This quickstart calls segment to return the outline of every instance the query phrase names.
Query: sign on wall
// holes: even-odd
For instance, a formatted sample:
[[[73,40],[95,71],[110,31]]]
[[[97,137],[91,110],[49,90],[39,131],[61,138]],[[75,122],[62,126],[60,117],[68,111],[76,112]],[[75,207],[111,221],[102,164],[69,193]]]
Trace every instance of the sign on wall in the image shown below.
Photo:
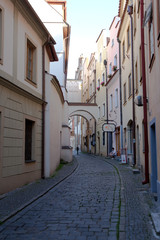
[[[102,130],[105,132],[114,132],[115,130],[115,124],[111,123],[104,123],[102,126]]]

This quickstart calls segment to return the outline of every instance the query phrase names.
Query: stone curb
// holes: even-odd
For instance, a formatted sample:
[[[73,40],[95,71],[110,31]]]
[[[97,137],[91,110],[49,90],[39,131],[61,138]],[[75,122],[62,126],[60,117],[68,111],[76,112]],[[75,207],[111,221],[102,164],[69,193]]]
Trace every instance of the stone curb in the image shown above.
[[[39,193],[40,192],[36,197],[32,197],[30,201],[28,201],[24,204],[23,204],[18,208],[17,208],[13,211],[8,214],[4,217],[0,218],[0,224],[2,224],[22,210],[43,196],[67,178],[76,170],[78,166],[78,162],[76,158],[73,155],[73,159],[72,162],[68,163],[69,164],[71,163],[73,166],[70,165],[66,166],[68,165],[63,166],[63,168],[56,174],[59,175],[54,178],[53,179],[53,184],[49,187],[46,189],[41,191],[40,189]],[[5,199],[4,201],[8,200],[7,199],[7,195],[4,199]],[[35,183],[32,184],[33,188],[34,188]],[[69,170],[70,171],[67,171],[67,167]],[[22,186],[21,190],[24,189]],[[41,181],[40,184],[43,182],[40,180]],[[70,169],[69,168],[70,166]]]

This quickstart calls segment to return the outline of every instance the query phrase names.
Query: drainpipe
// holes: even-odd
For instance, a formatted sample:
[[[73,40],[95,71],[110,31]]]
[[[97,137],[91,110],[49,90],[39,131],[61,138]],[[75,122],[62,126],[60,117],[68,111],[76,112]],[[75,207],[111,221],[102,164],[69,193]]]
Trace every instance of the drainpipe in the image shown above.
[[[106,118],[108,124],[108,89],[106,85],[106,117]],[[105,58],[104,62],[106,73],[106,83],[107,85],[107,61]],[[109,155],[108,146],[108,132],[106,133],[107,135],[107,150],[106,148],[107,152],[107,154],[106,152],[107,156]]]
[[[119,80],[120,96],[120,129],[121,145],[121,156],[123,153],[123,122],[122,107],[122,86],[121,71],[121,42],[118,38],[117,40],[119,44]]]
[[[147,111],[147,102],[146,87],[146,83],[145,66],[145,57],[144,40],[144,30],[143,25],[144,11],[143,4],[144,6],[143,0],[140,1],[141,7],[140,5],[141,11],[141,48],[142,66],[142,74],[143,92],[143,105],[144,123],[144,128],[145,146],[145,179],[142,183],[142,184],[146,184],[149,183],[149,166],[148,151],[149,153],[148,144],[148,128]]]
[[[131,53],[132,69],[132,96],[133,102],[132,100],[133,116],[133,165],[136,165],[136,147],[135,130],[135,105],[134,100],[135,96],[134,91],[134,61],[133,44],[133,20],[132,16],[133,12],[133,5],[129,5],[128,8],[128,13],[130,17],[131,29]]]
[[[42,108],[42,157],[41,174],[41,178],[43,179],[45,178],[44,169],[45,153],[45,47],[48,42],[48,40],[43,44],[42,49],[42,101],[43,99]]]

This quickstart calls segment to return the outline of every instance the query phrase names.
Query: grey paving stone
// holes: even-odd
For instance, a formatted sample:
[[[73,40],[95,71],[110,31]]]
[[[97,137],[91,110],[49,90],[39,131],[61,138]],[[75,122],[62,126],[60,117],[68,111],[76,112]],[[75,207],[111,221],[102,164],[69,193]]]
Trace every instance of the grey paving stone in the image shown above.
[[[76,165],[65,167],[59,176],[54,179],[43,182],[32,184],[23,189],[25,195],[30,193],[30,199],[35,198],[36,194],[42,193],[45,187],[47,189],[55,184],[56,186],[46,194],[31,204],[12,218],[0,226],[0,239],[35,239],[41,240],[45,239],[60,240],[101,240],[106,239],[113,240],[117,240],[117,225],[119,228],[119,240],[134,240],[136,235],[136,240],[148,239],[153,240],[155,239],[153,235],[151,222],[149,217],[150,209],[147,203],[152,199],[149,190],[149,186],[141,186],[141,174],[133,174],[130,168],[126,165],[121,165],[115,160],[106,159],[102,157],[81,154],[77,158],[79,165],[72,175],[65,179],[65,175],[72,172]],[[11,198],[16,206],[16,198],[18,208],[23,205],[22,197],[20,196],[21,190],[18,190],[13,193],[8,195],[8,199],[2,199],[2,205],[6,210],[2,209],[0,204],[0,213],[3,212],[3,218],[11,209],[7,210],[7,204],[11,204]],[[145,195],[140,189],[145,189]],[[66,180],[57,185],[62,179]],[[38,189],[33,193],[38,185]]]

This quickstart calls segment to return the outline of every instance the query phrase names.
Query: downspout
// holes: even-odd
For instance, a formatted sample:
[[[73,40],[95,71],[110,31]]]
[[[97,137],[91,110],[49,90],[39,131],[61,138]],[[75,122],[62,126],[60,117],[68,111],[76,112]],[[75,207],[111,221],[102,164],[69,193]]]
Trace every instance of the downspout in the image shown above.
[[[44,170],[46,169],[44,169],[45,153],[45,47],[48,42],[48,40],[43,44],[42,49],[42,101],[43,99],[42,108],[42,159],[41,174],[41,178],[44,179],[45,177]]]
[[[144,30],[143,25],[144,11],[143,4],[144,6],[143,0],[140,1],[141,7],[141,48],[142,66],[142,74],[143,92],[143,105],[144,123],[144,128],[145,146],[145,179],[142,183],[142,184],[146,184],[149,183],[149,166],[148,151],[149,153],[148,144],[148,128],[147,111],[147,102],[146,87],[146,83],[145,66],[145,57],[144,40]]]
[[[121,42],[118,38],[117,40],[119,44],[119,80],[120,96],[120,131],[121,147],[121,156],[123,153],[123,122],[122,107],[122,85],[121,70]]]
[[[108,123],[108,87],[106,86],[106,123]],[[105,59],[104,61],[105,71],[106,75],[105,73],[106,79],[106,84],[107,86],[107,60]],[[109,155],[108,146],[109,139],[108,136],[108,132],[106,132],[107,137],[106,135],[107,142],[106,155],[108,156]]]
[[[135,136],[136,138],[135,133],[135,105],[134,100],[135,96],[134,91],[134,61],[133,44],[133,20],[132,16],[133,12],[133,5],[129,5],[128,8],[128,13],[130,17],[131,29],[131,53],[132,69],[132,98],[133,102],[132,100],[133,116],[133,165],[136,165],[136,141]]]

